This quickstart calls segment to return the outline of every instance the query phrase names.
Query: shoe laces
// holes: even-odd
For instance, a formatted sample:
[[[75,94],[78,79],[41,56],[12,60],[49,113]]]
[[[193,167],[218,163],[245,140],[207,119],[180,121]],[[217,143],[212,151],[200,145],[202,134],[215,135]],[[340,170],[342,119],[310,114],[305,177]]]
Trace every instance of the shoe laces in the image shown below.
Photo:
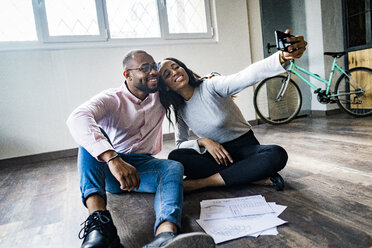
[[[98,211],[93,213],[80,225],[84,225],[82,229],[80,231],[78,235],[78,236],[80,239],[84,239],[88,234],[94,230],[97,230],[103,233],[103,225],[109,223],[111,219]]]

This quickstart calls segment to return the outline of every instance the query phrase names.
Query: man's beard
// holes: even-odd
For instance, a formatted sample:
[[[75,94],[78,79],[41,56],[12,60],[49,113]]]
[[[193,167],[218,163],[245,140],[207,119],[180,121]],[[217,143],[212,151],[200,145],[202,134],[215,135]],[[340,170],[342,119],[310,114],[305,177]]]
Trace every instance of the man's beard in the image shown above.
[[[148,93],[154,93],[158,91],[158,86],[152,89],[147,86],[147,84],[139,84],[137,88],[142,91]]]
[[[148,89],[144,92],[150,93],[154,93],[158,91],[158,87],[157,87],[153,89],[152,89],[145,87]]]

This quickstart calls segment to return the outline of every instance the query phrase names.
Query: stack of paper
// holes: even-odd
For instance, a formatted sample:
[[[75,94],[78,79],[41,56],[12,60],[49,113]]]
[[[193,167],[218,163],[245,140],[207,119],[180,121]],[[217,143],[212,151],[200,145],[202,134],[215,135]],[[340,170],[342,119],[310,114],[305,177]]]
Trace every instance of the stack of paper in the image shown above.
[[[211,235],[217,244],[223,242],[245,236],[250,236],[257,237],[260,235],[275,235],[278,233],[276,227],[287,222],[277,217],[286,209],[286,206],[278,205],[275,203],[267,202],[263,196],[259,195],[254,196],[224,199],[204,200],[200,203],[201,207],[200,219],[196,220],[199,225],[210,235]]]

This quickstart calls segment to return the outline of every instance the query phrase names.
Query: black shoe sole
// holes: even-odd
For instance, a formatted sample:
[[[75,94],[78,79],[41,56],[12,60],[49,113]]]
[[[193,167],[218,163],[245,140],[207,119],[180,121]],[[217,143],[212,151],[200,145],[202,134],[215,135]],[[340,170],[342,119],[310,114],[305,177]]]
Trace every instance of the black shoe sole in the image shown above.
[[[274,174],[274,175],[270,177],[270,179],[273,183],[274,184],[273,187],[278,191],[282,191],[284,188],[284,181],[282,177],[277,173]]]

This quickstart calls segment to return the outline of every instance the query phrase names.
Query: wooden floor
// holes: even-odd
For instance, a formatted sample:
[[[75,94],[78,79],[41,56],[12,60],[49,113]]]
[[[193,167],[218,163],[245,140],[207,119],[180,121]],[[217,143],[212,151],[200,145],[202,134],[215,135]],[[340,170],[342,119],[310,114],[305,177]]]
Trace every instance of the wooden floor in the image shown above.
[[[259,125],[254,127],[254,131],[261,144],[278,144],[284,147],[289,155],[288,164],[281,173],[286,181],[286,190],[278,193],[269,187],[248,185],[234,188],[208,189],[185,195],[184,202],[182,232],[202,231],[195,221],[200,213],[200,201],[204,199],[235,197],[262,194],[266,200],[289,206],[280,217],[289,222],[278,228],[279,234],[275,236],[261,236],[257,238],[243,238],[221,244],[217,247],[359,247],[372,247],[372,117],[364,118],[355,118],[342,114],[332,116],[313,118],[307,117],[298,119],[289,124],[280,126]],[[0,248],[29,247],[45,247],[62,248],[79,247],[81,242],[77,237],[81,223],[86,219],[87,213],[80,200],[79,185],[76,167],[76,157],[61,159],[39,163],[10,166],[1,166],[0,171]],[[109,206],[119,231],[120,238],[125,247],[139,247],[152,240],[154,219],[153,206],[153,194],[126,193],[119,195],[108,195]],[[160,156],[165,156],[173,147],[173,142],[169,140]]]

